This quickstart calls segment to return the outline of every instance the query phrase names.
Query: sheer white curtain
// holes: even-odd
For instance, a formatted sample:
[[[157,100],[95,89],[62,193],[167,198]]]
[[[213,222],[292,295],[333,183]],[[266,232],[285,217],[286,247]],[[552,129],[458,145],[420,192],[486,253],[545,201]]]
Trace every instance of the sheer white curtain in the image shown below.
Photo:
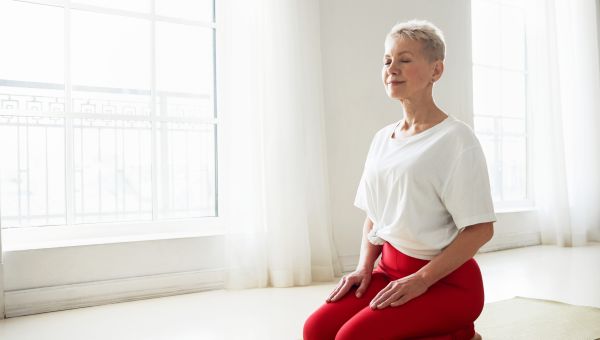
[[[598,51],[596,5],[594,0],[536,0],[531,2],[532,19],[530,29],[530,71],[529,76],[530,84],[533,134],[532,138],[534,191],[542,228],[541,232],[543,244],[557,244],[563,246],[576,246],[585,244],[589,240],[600,240],[600,79]]]
[[[334,246],[330,219],[320,62],[319,9],[317,0],[226,0],[219,3],[218,13],[219,35],[218,59],[221,141],[224,163],[219,166],[225,178],[221,186],[224,203],[220,210],[228,228],[226,250],[228,269],[226,286],[230,288],[245,288],[270,286],[283,287],[308,284],[312,281],[332,280],[335,274],[340,274],[340,267]]]
[[[0,320],[5,318],[5,312],[4,291],[4,274],[3,270],[4,270],[3,258],[2,235],[2,229],[0,224]]]

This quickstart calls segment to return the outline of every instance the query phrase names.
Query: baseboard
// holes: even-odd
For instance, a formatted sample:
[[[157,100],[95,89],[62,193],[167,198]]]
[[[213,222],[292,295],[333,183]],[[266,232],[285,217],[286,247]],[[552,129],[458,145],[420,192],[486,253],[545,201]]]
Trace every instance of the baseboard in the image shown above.
[[[540,233],[535,231],[530,232],[499,234],[494,235],[491,241],[484,245],[480,250],[481,253],[488,252],[497,251],[507,249],[524,247],[528,246],[541,245],[541,237]]]
[[[4,272],[3,274],[4,267],[2,262],[2,258],[1,245],[0,248],[0,320],[5,318],[6,317],[5,312],[5,302],[4,283]]]
[[[218,269],[146,276],[57,286],[11,291],[5,291],[5,309],[6,317],[12,317],[91,306],[183,294],[223,288],[225,271],[222,269]]]

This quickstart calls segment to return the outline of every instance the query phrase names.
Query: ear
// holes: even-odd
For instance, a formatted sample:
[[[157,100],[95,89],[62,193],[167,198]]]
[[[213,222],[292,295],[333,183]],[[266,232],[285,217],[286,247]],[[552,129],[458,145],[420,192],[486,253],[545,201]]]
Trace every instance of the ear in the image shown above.
[[[441,60],[437,60],[433,62],[433,71],[432,78],[433,82],[439,80],[443,73],[444,69],[444,62]]]

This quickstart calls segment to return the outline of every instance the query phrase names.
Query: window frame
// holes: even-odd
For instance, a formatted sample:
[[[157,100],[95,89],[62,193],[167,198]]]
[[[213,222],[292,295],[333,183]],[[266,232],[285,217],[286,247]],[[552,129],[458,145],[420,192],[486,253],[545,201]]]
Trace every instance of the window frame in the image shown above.
[[[70,10],[80,10],[103,14],[117,15],[151,21],[151,87],[150,115],[141,120],[152,124],[152,144],[157,144],[156,136],[157,122],[169,122],[186,121],[203,124],[212,124],[214,132],[214,160],[215,216],[188,218],[158,218],[158,204],[157,157],[156,152],[151,151],[152,163],[152,220],[142,221],[125,221],[73,224],[74,200],[73,191],[74,167],[65,165],[65,179],[71,178],[65,181],[65,214],[66,224],[62,225],[29,226],[23,227],[7,227],[1,229],[4,251],[59,247],[73,245],[83,245],[203,236],[223,234],[223,220],[219,213],[219,204],[222,199],[219,189],[222,179],[222,173],[218,171],[221,158],[219,148],[221,136],[217,133],[219,126],[217,100],[217,32],[215,9],[217,1],[213,0],[212,22],[155,15],[155,0],[149,0],[149,12],[145,13],[74,3],[68,0],[63,1],[53,0],[34,0],[26,2],[35,5],[44,5],[64,8],[64,58],[65,70],[64,89],[65,113],[58,115],[43,113],[37,116],[65,118],[65,164],[73,165],[73,118],[100,119],[105,117],[91,117],[73,112],[71,96],[73,89],[70,72],[70,53],[71,43],[70,32]],[[212,29],[213,117],[209,119],[197,118],[190,119],[173,117],[166,119],[156,114],[156,23],[160,22],[190,25]],[[115,120],[132,119],[132,117],[122,117],[116,116]],[[158,146],[152,145],[153,151]]]
[[[527,10],[524,9],[525,18],[524,19],[524,66],[523,70],[511,69],[503,66],[483,63],[472,60],[471,65],[472,72],[478,67],[494,69],[504,72],[518,72],[523,75],[524,79],[525,101],[525,129],[524,133],[518,136],[525,138],[525,199],[521,200],[494,200],[495,211],[501,213],[521,212],[534,211],[536,208],[534,199],[533,173],[532,135],[533,131],[532,127],[531,103],[529,99],[530,94],[529,67],[528,43],[529,35],[527,21]],[[492,136],[497,155],[500,155],[500,146],[505,135],[501,130],[497,121],[505,117],[500,114],[499,115],[489,114],[477,114],[473,106],[473,129],[478,137],[482,135]],[[490,133],[477,131],[475,120],[476,117],[494,118],[494,132]],[[473,4],[476,1],[492,3],[502,6],[515,6],[510,1],[496,0],[471,0]],[[488,167],[498,168],[501,165],[496,162],[497,159],[501,164],[501,157],[497,156],[497,158],[488,163]],[[502,172],[495,170],[497,174],[502,175]],[[474,14],[471,11],[471,23]],[[473,58],[474,51],[470,54]]]

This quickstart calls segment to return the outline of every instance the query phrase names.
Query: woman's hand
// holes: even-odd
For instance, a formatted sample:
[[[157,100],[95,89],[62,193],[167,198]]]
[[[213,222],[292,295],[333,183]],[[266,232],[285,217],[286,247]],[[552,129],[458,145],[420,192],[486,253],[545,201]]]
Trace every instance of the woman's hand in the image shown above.
[[[356,292],[356,297],[360,298],[367,288],[371,280],[372,274],[372,270],[366,269],[358,269],[353,272],[344,276],[340,281],[338,285],[327,298],[326,302],[333,302],[338,300],[344,296],[353,286],[358,285],[359,286]]]
[[[391,282],[377,294],[370,304],[371,309],[382,309],[389,306],[394,307],[399,306],[425,293],[429,287],[426,281],[419,275],[413,274]]]

